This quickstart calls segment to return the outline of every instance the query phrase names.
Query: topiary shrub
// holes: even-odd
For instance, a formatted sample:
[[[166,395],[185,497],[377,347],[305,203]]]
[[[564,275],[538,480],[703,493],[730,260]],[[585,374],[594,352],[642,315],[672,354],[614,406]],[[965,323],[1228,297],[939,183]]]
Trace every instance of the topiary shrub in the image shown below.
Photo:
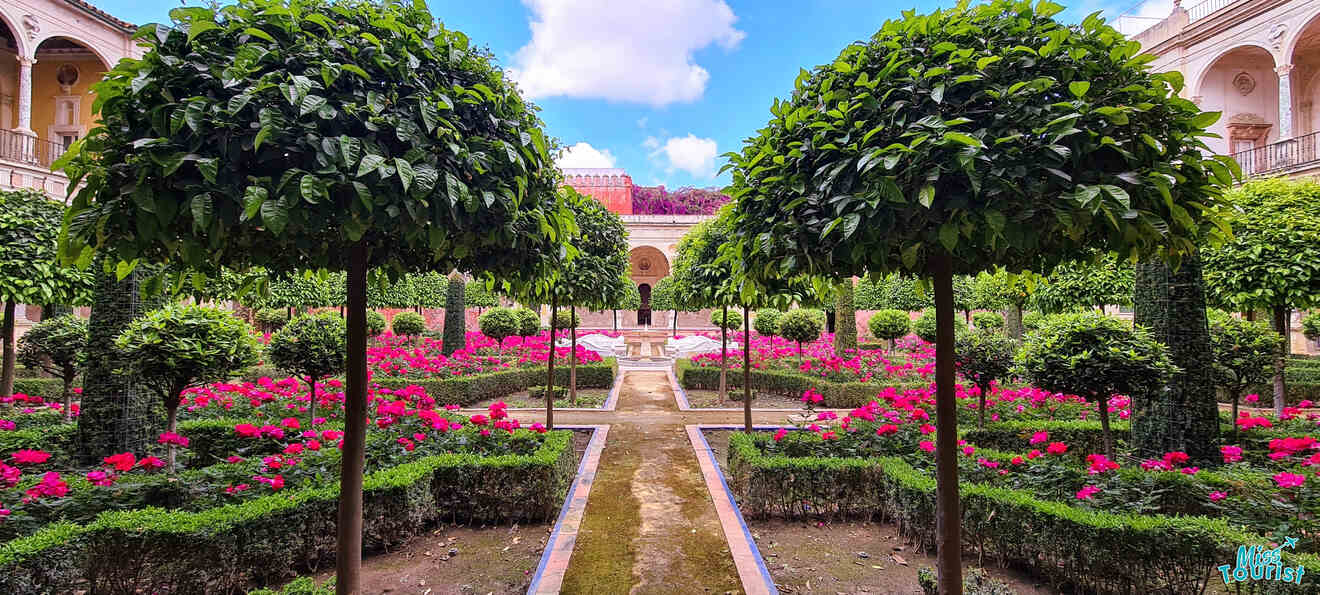
[[[722,328],[731,331],[736,331],[742,329],[742,318],[739,312],[732,310],[729,311],[727,320],[724,317],[724,313],[723,309],[711,311],[710,322],[718,328]]]
[[[66,418],[72,418],[72,392],[73,382],[83,366],[88,338],[88,321],[74,315],[64,315],[44,320],[30,328],[20,339],[17,345],[17,361],[32,369],[40,369],[62,381],[61,398]]]
[[[277,331],[290,321],[286,310],[281,308],[264,308],[257,311],[253,317],[258,327],[262,332],[273,333]]]
[[[1238,419],[1239,398],[1254,386],[1270,383],[1274,375],[1277,353],[1284,338],[1263,321],[1250,321],[1234,317],[1223,312],[1211,310],[1208,314],[1211,347],[1214,353],[1214,371],[1216,384],[1228,393],[1232,404],[1232,419]]]
[[[259,361],[260,346],[248,324],[227,311],[202,306],[173,304],[152,312],[131,322],[116,341],[116,347],[123,355],[123,362],[129,372],[139,375],[142,383],[163,400],[167,411],[166,432],[175,434],[178,408],[183,390],[229,378]],[[170,442],[168,460],[171,473],[175,467],[175,444]]]
[[[305,379],[309,388],[308,427],[313,425],[317,403],[316,383],[323,378],[344,373],[347,359],[346,321],[335,313],[300,315],[272,336],[266,351],[267,360],[279,369],[290,375]]]
[[[514,310],[502,307],[492,307],[481,314],[477,321],[482,334],[500,343],[502,354],[503,342],[508,337],[518,335],[520,328],[519,320]]]
[[[784,314],[779,321],[779,335],[785,339],[798,343],[799,359],[802,359],[803,344],[817,340],[820,336],[823,326],[823,322],[818,314],[823,314],[820,310],[794,309]]]
[[[535,385],[528,388],[529,399],[544,399],[546,396],[546,387],[543,385]],[[561,400],[567,395],[568,391],[567,387],[563,386],[555,386],[552,392],[554,400]]]
[[[445,307],[444,330],[442,345],[442,352],[447,356],[466,346],[465,291],[465,284],[462,276],[455,271],[449,277]]]
[[[1004,329],[1006,324],[1005,317],[1001,314],[997,312],[981,311],[972,314],[972,325],[979,330],[1000,330]]]
[[[936,322],[933,309],[925,309],[922,313],[916,320],[912,322],[912,331],[925,342],[934,343],[936,339]],[[954,317],[955,334],[966,332],[967,326],[962,318]]]
[[[1024,331],[1025,332],[1033,331],[1039,328],[1041,324],[1045,321],[1046,315],[1038,311],[1028,311],[1023,314],[1021,321]]]
[[[978,428],[983,428],[985,424],[986,399],[991,390],[991,382],[1003,382],[1008,379],[1017,345],[1015,341],[1003,334],[987,328],[978,327],[976,330],[964,332],[957,336],[955,346],[955,361],[959,371],[979,388],[979,401]]]
[[[540,316],[535,310],[525,307],[521,307],[513,310],[518,324],[516,335],[524,338],[534,336],[540,332],[541,324]]]
[[[1115,459],[1107,402],[1112,394],[1126,395],[1134,399],[1144,399],[1163,389],[1166,381],[1175,370],[1166,353],[1166,348],[1151,338],[1143,327],[1130,327],[1122,320],[1092,312],[1052,316],[1026,338],[1016,358],[1020,370],[1035,385],[1048,391],[1079,395],[1097,404],[1105,438],[1106,454],[1111,460]]]
[[[391,328],[394,335],[408,337],[415,337],[420,335],[427,330],[425,318],[421,315],[414,312],[401,312],[395,316],[391,323]]]
[[[762,309],[756,311],[753,321],[753,326],[756,333],[762,336],[777,336],[779,328],[779,321],[782,317],[783,313],[776,309]]]
[[[556,311],[554,317],[555,327],[561,330],[575,328],[580,322],[580,318],[571,309],[562,309]]]
[[[857,332],[855,298],[855,287],[850,279],[841,283],[838,287],[834,302],[835,323],[834,346],[835,353],[841,356],[848,350],[857,350]]]
[[[374,337],[380,335],[386,330],[388,324],[386,319],[383,314],[375,310],[368,310],[366,316],[366,331],[369,337]]]
[[[900,310],[889,309],[876,312],[868,319],[868,327],[873,336],[887,342],[888,348],[892,349],[895,340],[907,335],[911,329],[911,320],[908,313]]]

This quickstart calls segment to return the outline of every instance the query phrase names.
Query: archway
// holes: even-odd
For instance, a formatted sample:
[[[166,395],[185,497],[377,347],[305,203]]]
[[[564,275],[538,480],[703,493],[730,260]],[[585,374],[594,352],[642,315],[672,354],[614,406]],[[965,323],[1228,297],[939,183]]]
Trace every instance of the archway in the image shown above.
[[[651,323],[651,285],[642,282],[638,287],[640,298],[640,305],[637,314],[637,324],[640,326],[649,326]]]
[[[1320,132],[1320,111],[1315,104],[1320,101],[1320,11],[1301,28],[1292,44],[1287,57],[1293,67],[1291,73],[1291,87],[1293,106],[1292,124],[1294,137],[1301,138]],[[1315,138],[1311,136],[1308,143],[1312,159],[1316,157]]]
[[[638,246],[630,251],[630,271],[632,280],[638,284],[638,288],[641,295],[641,307],[638,312],[638,326],[646,326],[652,324],[653,320],[650,304],[651,293],[657,282],[670,275],[670,263],[662,251],[653,246]]]
[[[1201,75],[1195,91],[1203,110],[1223,112],[1223,118],[1209,129],[1223,138],[1206,140],[1216,153],[1239,155],[1243,168],[1250,171],[1258,168],[1251,163],[1256,151],[1279,139],[1279,80],[1273,55],[1265,48],[1254,45],[1242,45],[1229,50],[1219,56]]]

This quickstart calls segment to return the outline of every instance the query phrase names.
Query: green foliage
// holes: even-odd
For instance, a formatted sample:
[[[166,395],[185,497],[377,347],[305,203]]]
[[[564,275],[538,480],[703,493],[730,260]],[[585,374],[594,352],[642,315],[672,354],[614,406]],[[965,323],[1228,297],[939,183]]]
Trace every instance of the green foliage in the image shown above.
[[[1031,274],[1015,274],[1002,269],[998,269],[993,272],[982,272],[975,277],[972,290],[973,294],[972,301],[975,308],[987,310],[998,310],[1010,307],[1025,307],[1037,285],[1035,276]]]
[[[857,309],[870,310],[894,309],[906,312],[919,310],[933,306],[932,296],[920,288],[919,283],[915,278],[897,273],[891,273],[883,276],[872,276],[864,277],[858,282],[855,292],[855,301]]]
[[[985,570],[978,568],[969,568],[964,578],[963,595],[1017,595],[1017,591],[1005,583],[992,578]],[[918,569],[918,583],[925,595],[937,595],[938,591],[937,574],[929,567],[924,566]]]
[[[777,309],[767,308],[758,310],[754,313],[753,326],[757,334],[764,336],[778,336],[779,321],[784,313]]]
[[[287,310],[280,308],[264,308],[257,311],[254,315],[255,321],[262,332],[273,333],[284,327],[289,322],[289,316]]]
[[[367,284],[367,307],[374,309],[382,308],[397,309],[412,308],[419,304],[420,300],[410,276],[404,275],[393,281],[382,276]]]
[[[1014,340],[999,332],[978,326],[977,330],[960,333],[956,339],[954,359],[960,373],[979,387],[978,427],[983,427],[985,423],[986,400],[991,388],[991,383],[1002,383],[1009,379],[1017,344]]]
[[[630,278],[627,282],[624,293],[618,297],[618,300],[610,304],[611,309],[632,310],[639,309],[641,305],[639,288]]]
[[[388,323],[384,315],[378,311],[374,310],[368,310],[366,314],[366,332],[369,337],[374,337],[381,334],[386,330]]]
[[[1222,312],[1212,312],[1209,318],[1210,339],[1214,354],[1214,368],[1216,384],[1230,392],[1235,404],[1239,396],[1252,386],[1266,384],[1272,380],[1275,370],[1275,361],[1283,338],[1266,323],[1237,318]]]
[[[466,346],[466,323],[465,286],[461,276],[456,272],[450,274],[447,289],[442,346],[443,353],[448,355]]]
[[[398,336],[415,337],[422,335],[427,329],[426,321],[423,316],[414,312],[401,312],[396,314],[391,322],[392,333]]]
[[[1249,181],[1226,195],[1234,208],[1226,213],[1233,230],[1233,239],[1221,246],[1205,248],[1202,253],[1207,300],[1212,304],[1240,311],[1281,307],[1297,309],[1320,307],[1320,181],[1275,179]]]
[[[272,335],[265,354],[267,361],[285,373],[313,381],[340,374],[345,371],[347,358],[346,339],[346,325],[344,319],[334,313],[302,314]]]
[[[178,406],[181,392],[185,389],[223,380],[259,361],[260,345],[245,322],[226,311],[200,306],[171,304],[132,321],[116,341],[116,346],[123,355],[126,370],[139,376],[142,383],[155,392],[170,409]]]
[[[484,400],[501,397],[528,390],[529,386],[543,385],[548,377],[545,367],[532,367],[512,369],[453,377],[427,378],[423,379],[402,377],[377,377],[372,380],[383,388],[400,389],[415,385],[420,386],[440,404],[455,404],[463,406],[470,406]],[[578,388],[609,388],[613,386],[617,372],[613,358],[608,358],[600,363],[580,363],[577,368]],[[566,386],[571,372],[567,366],[557,366],[555,370],[555,386]]]
[[[1151,339],[1146,331],[1140,327],[1129,328],[1127,324],[1115,318],[1090,312],[1053,316],[1027,337],[1016,361],[1033,384],[1046,390],[1078,395],[1100,403],[1113,394],[1129,395],[1135,399],[1156,393],[1174,371],[1163,346]]]
[[[560,232],[571,225],[554,193],[557,172],[535,108],[525,101],[489,55],[461,33],[440,27],[421,3],[330,2],[323,0],[241,0],[225,8],[187,7],[171,10],[172,24],[146,24],[134,38],[146,48],[142,59],[119,62],[94,88],[100,123],[58,163],[80,187],[70,207],[63,254],[70,258],[88,255],[84,248],[112,252],[118,261],[174,262],[198,271],[255,266],[282,271],[344,267],[351,246],[367,248],[370,268],[397,272],[459,269],[518,274],[528,255],[551,249]]]
[[[541,323],[540,315],[534,310],[524,307],[513,309],[513,313],[517,321],[517,328],[516,335],[522,337],[529,337],[535,335],[540,331]]]
[[[934,310],[931,307],[921,312],[920,316],[911,323],[912,332],[924,341],[930,343],[934,343],[936,339],[936,323]],[[967,331],[967,326],[965,321],[961,317],[955,316],[953,320],[955,329],[955,334],[960,334]]]
[[[485,280],[475,280],[467,281],[464,291],[465,306],[469,308],[491,308],[499,305],[499,300],[495,293],[489,289]]]
[[[558,284],[566,293],[560,304],[602,310],[619,301],[625,296],[631,283],[627,276],[630,266],[627,241],[628,233],[620,217],[595,199],[580,195],[569,186],[560,190],[568,195],[578,233],[570,242],[579,253],[568,263]]]
[[[972,314],[972,322],[974,327],[979,330],[1000,330],[1004,329],[1006,323],[1003,315],[997,312],[981,311]]]
[[[652,288],[650,299],[650,305],[653,310],[687,310],[679,304],[676,294],[677,290],[677,286],[674,277],[670,276],[659,279]]]
[[[804,309],[793,309],[781,316],[778,322],[779,337],[799,343],[799,345],[817,340],[822,332],[823,323],[818,316],[814,315],[812,310]]]
[[[1028,311],[1023,314],[1022,323],[1025,330],[1029,331],[1033,331],[1039,328],[1045,322],[1048,317],[1043,313],[1036,311]]]
[[[911,320],[907,312],[893,309],[876,311],[868,321],[868,326],[872,335],[876,338],[891,342],[908,334],[911,329]]]
[[[576,327],[580,322],[580,318],[570,309],[565,308],[555,311],[554,318],[555,327],[559,329],[568,329]]]
[[[807,388],[821,392],[823,398],[822,407],[845,409],[852,409],[865,406],[874,399],[881,386],[873,382],[832,382],[815,376],[784,370],[753,368],[749,376],[753,391],[760,393],[770,393],[797,400]],[[687,390],[718,390],[720,371],[718,367],[695,367],[690,360],[679,360],[676,364],[676,372],[680,385]],[[896,384],[899,394],[907,390],[929,390],[929,381]],[[730,389],[743,387],[741,373],[728,374],[726,380]],[[730,394],[734,400],[741,400],[739,392]]]
[[[1072,261],[1060,264],[1035,289],[1031,297],[1033,308],[1048,313],[1058,313],[1110,305],[1131,306],[1134,289],[1134,271],[1130,262],[1121,262],[1112,254],[1097,254],[1094,261]]]
[[[726,218],[719,217],[698,223],[679,240],[670,279],[675,283],[674,300],[678,308],[691,311],[738,303],[739,296],[735,282],[735,266],[732,261],[720,258],[720,249],[733,240]],[[712,324],[721,325],[712,318]]]
[[[836,319],[834,339],[834,349],[836,354],[844,354],[846,350],[857,348],[857,327],[855,309],[855,289],[851,279],[846,279],[838,285],[835,298],[834,309]]]
[[[30,328],[19,340],[17,346],[17,361],[25,366],[34,369],[40,369],[53,376],[72,380],[85,362],[85,354],[88,338],[87,321],[75,315],[70,314],[44,320]]]
[[[1313,341],[1320,341],[1320,312],[1312,312],[1303,317],[1301,321],[1304,336]]]
[[[483,335],[500,342],[509,337],[519,335],[520,328],[519,319],[514,310],[501,307],[494,307],[482,313],[478,320],[479,329]]]
[[[94,280],[91,272],[59,266],[57,252],[57,241],[64,212],[64,205],[49,199],[44,193],[32,190],[0,191],[0,301],[35,304],[85,305],[90,303]]]
[[[416,305],[422,308],[431,309],[443,308],[447,294],[448,279],[442,274],[432,270],[420,275],[410,275],[411,283],[416,295]]]
[[[247,595],[335,595],[334,577],[319,586],[312,577],[300,577],[288,583],[278,590],[266,589],[260,589],[248,592]]]
[[[735,309],[731,309],[728,313],[728,318],[724,319],[724,311],[721,309],[711,311],[710,322],[718,328],[722,328],[731,331],[736,331],[742,329],[742,316],[740,312]]]
[[[1168,254],[1172,259],[1193,250],[1217,204],[1218,186],[1230,183],[1236,166],[1227,156],[1204,157],[1206,129],[1218,119],[1180,96],[1182,75],[1148,73],[1149,57],[1137,58],[1141,47],[1094,16],[1069,26],[1052,19],[1062,8],[1020,0],[999,0],[977,4],[962,4],[925,15],[910,13],[886,23],[869,41],[848,45],[835,60],[797,77],[791,99],[774,101],[771,121],[730,157],[737,243],[754,277],[774,278],[801,273],[849,275],[900,270],[927,272],[932,255],[951,253],[954,273],[976,273],[1001,265],[1011,270],[1046,268],[1088,248]]]

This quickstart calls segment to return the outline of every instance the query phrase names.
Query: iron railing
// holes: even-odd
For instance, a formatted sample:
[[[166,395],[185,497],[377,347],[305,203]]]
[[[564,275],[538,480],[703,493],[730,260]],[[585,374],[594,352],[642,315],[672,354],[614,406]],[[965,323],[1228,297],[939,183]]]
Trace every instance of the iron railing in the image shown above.
[[[62,156],[66,149],[63,144],[22,134],[11,130],[0,129],[0,159],[35,165],[48,169],[55,160]]]
[[[1113,24],[1122,33],[1130,37],[1138,35],[1150,28],[1161,23],[1171,15],[1172,3],[1168,0],[1142,0],[1115,18]],[[1203,0],[1187,7],[1188,2],[1184,2],[1184,8],[1190,24],[1244,0]]]
[[[1187,8],[1189,22],[1195,22],[1242,0],[1205,0]]]
[[[1276,173],[1314,163],[1320,162],[1320,154],[1317,150],[1320,139],[1320,131],[1302,136],[1235,153],[1231,155],[1240,165],[1245,176],[1258,176]]]

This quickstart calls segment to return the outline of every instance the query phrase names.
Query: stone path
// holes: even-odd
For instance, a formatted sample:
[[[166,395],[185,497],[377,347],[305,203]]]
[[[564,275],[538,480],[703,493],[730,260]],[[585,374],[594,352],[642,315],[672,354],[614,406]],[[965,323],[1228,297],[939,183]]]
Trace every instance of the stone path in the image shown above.
[[[609,424],[610,428],[576,543],[560,592],[568,594],[612,594],[743,593],[721,524],[685,427],[691,424],[740,424],[743,420],[741,411],[679,411],[665,370],[624,370],[616,411],[555,411],[556,425],[582,425]],[[782,424],[790,411],[756,411],[753,416],[756,424]],[[521,410],[516,415],[525,423],[543,420],[544,412]]]

